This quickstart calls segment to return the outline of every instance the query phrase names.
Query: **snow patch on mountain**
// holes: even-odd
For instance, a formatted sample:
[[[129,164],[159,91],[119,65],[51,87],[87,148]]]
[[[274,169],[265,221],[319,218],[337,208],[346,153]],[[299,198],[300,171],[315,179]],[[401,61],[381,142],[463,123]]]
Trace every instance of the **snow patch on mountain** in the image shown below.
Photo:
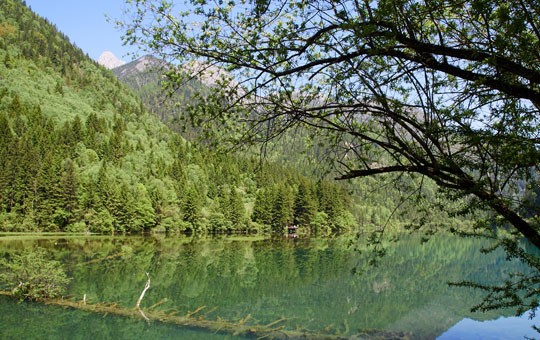
[[[115,56],[112,52],[108,51],[106,51],[102,53],[98,59],[98,63],[103,66],[109,69],[112,69],[121,66],[125,64],[125,61],[122,60]]]

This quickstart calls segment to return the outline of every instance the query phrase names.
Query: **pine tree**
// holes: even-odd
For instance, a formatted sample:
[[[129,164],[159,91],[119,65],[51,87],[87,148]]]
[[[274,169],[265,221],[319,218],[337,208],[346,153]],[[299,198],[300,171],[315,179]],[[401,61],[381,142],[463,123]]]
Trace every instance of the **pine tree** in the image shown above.
[[[176,157],[175,157],[173,162],[170,166],[168,172],[169,175],[173,181],[173,185],[178,199],[181,200],[184,194],[186,186],[187,180],[186,175],[184,171],[184,166],[182,160]]]
[[[246,216],[246,212],[244,204],[240,195],[237,190],[233,188],[230,193],[229,197],[228,212],[226,216],[232,222],[233,228],[237,229],[242,228],[245,224]]]
[[[306,179],[300,181],[297,193],[295,197],[294,210],[294,219],[295,223],[305,226],[309,226],[312,220],[317,212],[317,203],[312,190]]]
[[[268,188],[261,188],[256,192],[256,196],[253,210],[252,219],[254,221],[261,224],[270,226],[272,222],[272,215],[274,196],[272,191]]]
[[[277,188],[276,195],[273,203],[272,216],[272,222],[271,227],[274,232],[283,233],[284,231],[284,227],[288,225],[293,223],[294,209],[294,198],[292,193],[290,189],[283,184],[279,184]]]
[[[66,217],[62,229],[69,224],[73,222],[79,207],[78,196],[78,181],[74,162],[70,159],[66,159],[64,163],[64,168],[61,179],[61,205],[66,214]]]
[[[11,164],[12,164],[10,176],[11,188],[11,207],[20,214],[33,214],[35,202],[37,198],[37,186],[40,170],[45,157],[40,149],[39,140],[28,131],[18,141],[16,150],[12,153]]]
[[[16,93],[13,97],[11,102],[8,108],[8,113],[9,113],[11,117],[21,116],[25,114],[26,110],[24,109],[19,96]]]
[[[62,204],[61,173],[61,164],[57,157],[49,151],[45,155],[37,176],[35,186],[36,190],[35,205],[35,217],[38,225],[48,231],[58,231],[65,222],[65,214],[62,208]]]
[[[317,189],[317,193],[319,204],[319,209],[327,214],[331,222],[344,210],[344,205],[343,198],[345,194],[339,190],[339,188],[334,184],[330,183],[326,181],[319,181]]]
[[[9,174],[12,172],[12,150],[15,150],[15,139],[10,128],[9,123],[4,114],[0,114],[0,161],[0,185],[0,213],[6,211],[8,204],[8,199],[7,197],[11,182]]]
[[[103,135],[105,131],[105,124],[104,120],[99,118],[95,113],[91,113],[88,117],[86,121],[86,139],[85,143],[87,147],[95,150],[100,157],[104,157],[106,147],[103,140]]]
[[[201,205],[198,193],[192,186],[189,186],[186,191],[185,195],[182,202],[182,206],[183,220],[189,223],[193,229],[197,231],[200,220]]]
[[[127,201],[127,205],[129,214],[129,225],[128,227],[129,231],[140,232],[138,231],[148,230],[154,226],[156,217],[153,206],[147,191],[144,185],[138,182],[135,186],[133,193]]]
[[[130,230],[130,202],[130,196],[129,189],[126,183],[118,183],[114,181],[110,181],[107,191],[106,202],[106,207],[113,218],[114,231],[125,232]]]
[[[125,156],[126,152],[125,139],[123,135],[126,127],[125,122],[123,119],[116,117],[112,135],[109,139],[107,148],[106,149],[107,151],[106,158],[116,163],[120,161],[121,158]]]
[[[230,220],[230,205],[231,201],[230,196],[230,190],[228,186],[226,185],[222,185],[217,188],[217,190],[216,201],[219,208],[219,212],[227,219]]]

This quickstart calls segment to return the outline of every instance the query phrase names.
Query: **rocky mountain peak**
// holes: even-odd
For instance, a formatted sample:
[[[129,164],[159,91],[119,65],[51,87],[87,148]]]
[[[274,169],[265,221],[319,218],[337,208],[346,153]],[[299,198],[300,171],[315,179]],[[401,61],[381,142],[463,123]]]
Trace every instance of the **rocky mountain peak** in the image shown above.
[[[117,67],[112,71],[121,79],[139,74],[148,73],[154,73],[159,74],[161,69],[166,68],[167,64],[163,61],[151,55],[147,55],[139,58],[135,60]]]
[[[102,53],[98,59],[98,63],[103,66],[109,69],[112,69],[121,66],[125,64],[125,62],[117,57],[111,52],[110,51],[106,51]]]

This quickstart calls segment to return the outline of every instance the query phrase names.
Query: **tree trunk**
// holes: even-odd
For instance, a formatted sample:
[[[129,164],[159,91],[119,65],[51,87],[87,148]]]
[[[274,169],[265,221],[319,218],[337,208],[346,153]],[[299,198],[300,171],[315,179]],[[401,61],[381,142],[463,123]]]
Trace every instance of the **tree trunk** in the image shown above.
[[[526,221],[518,214],[504,203],[500,198],[495,195],[482,190],[474,193],[480,199],[485,202],[493,209],[507,220],[513,226],[526,238],[540,250],[540,235],[536,229],[532,225]]]

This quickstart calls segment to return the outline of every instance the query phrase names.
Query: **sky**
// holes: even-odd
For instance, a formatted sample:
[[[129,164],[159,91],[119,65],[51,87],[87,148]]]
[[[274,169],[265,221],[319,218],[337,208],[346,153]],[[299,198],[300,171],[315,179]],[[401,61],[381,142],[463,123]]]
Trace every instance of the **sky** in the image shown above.
[[[121,35],[123,34],[115,28],[113,22],[107,22],[106,14],[113,19],[121,19],[125,5],[124,0],[26,0],[26,4],[35,12],[39,15],[46,18],[55,25],[57,29],[69,37],[70,41],[80,48],[96,61],[103,51],[110,51],[119,58],[126,61],[130,61],[132,57],[126,54],[137,51],[132,47],[122,46]]]

